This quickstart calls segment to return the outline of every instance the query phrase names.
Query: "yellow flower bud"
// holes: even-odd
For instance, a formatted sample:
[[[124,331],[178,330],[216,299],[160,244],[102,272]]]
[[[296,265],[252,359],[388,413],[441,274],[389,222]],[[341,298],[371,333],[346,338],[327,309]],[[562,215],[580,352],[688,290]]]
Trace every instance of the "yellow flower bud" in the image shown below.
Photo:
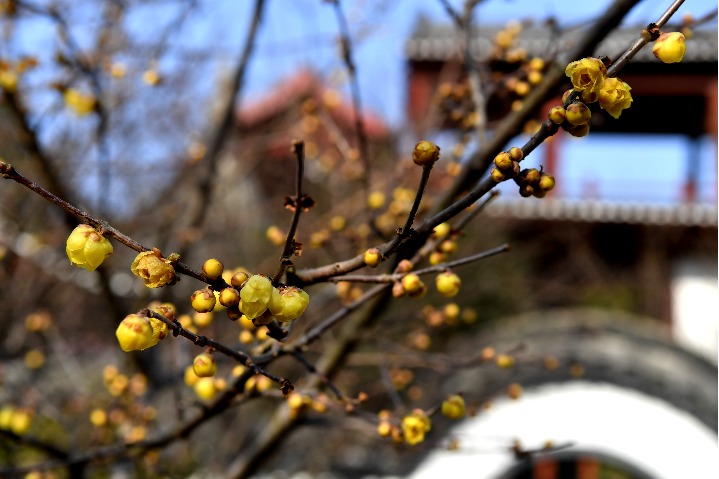
[[[559,105],[552,107],[547,117],[555,124],[559,125],[563,123],[566,118],[566,111],[563,106]]]
[[[630,92],[631,88],[628,84],[622,81],[618,78],[607,78],[599,91],[599,103],[601,108],[605,110],[616,119],[620,116],[623,110],[629,108],[633,100]]]
[[[685,37],[681,32],[668,32],[666,33],[662,33],[654,43],[653,50],[653,54],[664,63],[676,63],[682,60],[686,50]]]
[[[30,428],[32,424],[33,412],[27,409],[18,409],[13,412],[10,422],[10,429],[14,434],[18,435],[22,435],[26,433]]]
[[[170,261],[160,257],[153,251],[147,251],[138,254],[132,264],[131,269],[132,273],[142,279],[147,287],[152,288],[159,288],[171,283],[175,280],[175,271]]]
[[[66,242],[66,253],[72,264],[86,269],[93,272],[113,251],[111,243],[91,226],[86,224],[81,224],[74,229],[69,236]]]
[[[228,308],[233,307],[239,305],[240,298],[239,293],[236,289],[232,287],[228,287],[223,289],[219,294],[219,303]]]
[[[404,439],[408,444],[413,445],[423,442],[425,438],[425,434],[431,430],[431,423],[430,419],[425,412],[419,409],[414,409],[412,413],[404,417],[401,424]]]
[[[413,151],[412,156],[414,163],[420,166],[431,166],[440,158],[440,148],[432,142],[424,140],[417,143]]]
[[[450,234],[451,230],[450,223],[444,222],[439,224],[433,228],[432,238],[436,239],[440,239],[444,238]]]
[[[501,182],[506,180],[507,178],[505,174],[502,171],[495,167],[493,167],[490,173],[491,179],[497,183],[501,183]]]
[[[555,180],[553,176],[548,174],[542,174],[539,181],[539,187],[542,191],[547,192],[551,191],[555,186]]]
[[[202,266],[202,272],[208,279],[213,280],[217,279],[221,277],[224,270],[223,264],[217,259],[212,258],[205,261]]]
[[[380,264],[382,256],[380,251],[376,248],[371,248],[366,250],[364,254],[364,261],[367,266],[374,267],[378,266]]]
[[[409,273],[402,277],[401,283],[403,288],[406,293],[411,295],[422,294],[423,290],[426,289],[425,286],[418,275],[414,273]]]
[[[205,377],[203,378],[198,378],[197,382],[193,385],[193,389],[195,393],[200,399],[205,400],[211,400],[219,392],[216,386],[214,378],[210,377]]]
[[[523,157],[523,152],[521,148],[517,147],[512,147],[508,152],[513,161],[520,161]]]
[[[303,314],[309,302],[309,296],[305,291],[293,286],[283,287],[279,289],[273,288],[271,298],[268,304],[268,307],[273,316],[280,322],[288,322],[297,318]]]
[[[250,274],[244,271],[239,271],[234,273],[229,281],[232,286],[239,291],[243,286],[250,276]]]
[[[206,313],[211,312],[214,308],[216,304],[216,299],[215,295],[213,291],[207,288],[195,291],[191,296],[191,305],[193,309],[199,313]]]
[[[84,116],[94,111],[96,104],[96,99],[91,95],[85,94],[75,89],[69,88],[64,91],[63,96],[66,106],[71,109],[79,116]]]
[[[369,194],[367,201],[368,201],[368,205],[370,209],[379,209],[383,207],[386,201],[386,198],[383,192],[378,191],[374,191]]]
[[[17,88],[18,81],[18,77],[17,73],[9,69],[4,69],[0,69],[0,88],[6,91],[11,92],[15,92]]]
[[[450,419],[456,420],[460,419],[464,417],[466,413],[466,408],[464,399],[460,394],[455,394],[450,396],[442,403],[441,410],[442,414],[446,417]]]
[[[438,291],[442,296],[447,297],[452,297],[456,295],[459,291],[461,284],[461,279],[455,274],[448,271],[438,274],[436,280],[436,286]]]
[[[572,125],[577,126],[588,122],[591,118],[591,112],[587,106],[583,103],[579,102],[574,102],[567,106],[566,111],[566,120]]]
[[[196,356],[193,361],[193,370],[196,375],[201,378],[214,376],[217,370],[217,364],[214,358],[211,354],[207,353],[201,353]]]
[[[148,318],[135,314],[130,314],[123,319],[116,331],[116,336],[122,350],[126,352],[146,349],[157,344],[153,337],[153,328]]]
[[[511,355],[503,354],[498,354],[495,361],[498,367],[505,369],[513,367],[515,364],[515,359]]]
[[[502,152],[495,156],[494,160],[494,164],[498,170],[503,171],[507,171],[512,169],[514,161],[512,159],[510,153],[506,152]]]
[[[189,387],[193,387],[200,379],[194,371],[194,367],[192,365],[185,367],[184,374],[184,383]]]
[[[267,310],[268,304],[273,293],[273,285],[267,277],[260,275],[253,275],[247,281],[240,291],[240,311],[250,319],[254,319],[260,316]]]
[[[576,61],[570,63],[565,69],[565,73],[571,80],[574,89],[578,91],[588,90],[593,91],[597,90],[604,82],[607,71],[605,66],[602,61],[596,58],[589,57]]]

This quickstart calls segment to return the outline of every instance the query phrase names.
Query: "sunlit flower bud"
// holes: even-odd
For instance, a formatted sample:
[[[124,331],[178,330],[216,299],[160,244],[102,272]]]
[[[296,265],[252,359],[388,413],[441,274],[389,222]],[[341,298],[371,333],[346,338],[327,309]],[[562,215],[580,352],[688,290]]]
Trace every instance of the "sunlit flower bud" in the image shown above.
[[[517,147],[513,147],[509,149],[508,153],[513,161],[520,161],[523,157],[523,152],[521,148]]]
[[[207,377],[203,378],[198,378],[197,382],[193,385],[193,389],[195,393],[200,399],[205,400],[210,400],[216,396],[219,391],[213,377]]]
[[[547,192],[551,191],[555,186],[555,179],[552,175],[546,174],[542,174],[539,181],[539,187],[542,191]]]
[[[175,280],[175,271],[170,261],[159,256],[154,251],[147,251],[138,254],[132,264],[131,269],[132,273],[141,278],[147,287],[152,288],[158,288],[167,285]]]
[[[570,79],[573,85],[574,89],[578,91],[587,90],[593,91],[601,87],[607,72],[606,67],[602,61],[596,58],[589,57],[576,61],[570,63],[565,69],[565,73]]]
[[[530,168],[520,174],[524,177],[525,182],[528,184],[534,185],[539,183],[541,176],[540,171],[534,168]]]
[[[448,222],[444,222],[439,224],[433,228],[432,238],[439,239],[445,238],[451,232],[451,228]]]
[[[654,43],[653,50],[653,54],[664,63],[676,63],[681,61],[686,51],[685,36],[679,32],[668,32],[666,33],[662,33]]]
[[[513,160],[511,156],[508,152],[501,152],[495,156],[494,160],[494,164],[496,168],[504,172],[513,168]]]
[[[220,291],[219,296],[219,303],[228,308],[239,305],[240,297],[239,293],[236,289],[232,287],[228,287]]]
[[[364,261],[367,266],[374,267],[378,266],[380,264],[382,256],[380,250],[376,248],[371,248],[366,250],[364,254]]]
[[[441,264],[447,261],[447,255],[444,253],[440,251],[435,250],[430,253],[430,254],[428,258],[430,265],[436,265]]]
[[[250,319],[254,319],[260,316],[266,311],[274,289],[271,282],[267,277],[260,275],[253,275],[247,281],[240,291],[240,311]]]
[[[515,364],[515,360],[512,356],[505,354],[500,354],[496,356],[495,362],[498,367],[505,369],[513,367]]]
[[[490,175],[493,181],[497,183],[499,183],[506,180],[507,178],[505,174],[500,170],[495,167],[491,169]]]
[[[453,394],[444,401],[441,406],[441,411],[444,416],[450,419],[456,420],[460,419],[464,417],[466,413],[466,407],[464,399],[461,395],[457,394]]]
[[[454,254],[457,250],[457,242],[451,239],[445,239],[438,245],[438,249],[445,254]]]
[[[240,271],[234,274],[233,274],[230,280],[230,284],[239,291],[250,277],[250,274],[244,271]]]
[[[156,342],[153,337],[153,329],[151,324],[147,318],[136,314],[130,314],[123,319],[116,331],[116,336],[122,350],[126,352],[138,350],[143,350],[156,344]]]
[[[447,271],[437,275],[436,280],[436,287],[438,291],[442,296],[447,297],[452,297],[456,295],[459,291],[461,284],[461,279],[455,274],[451,272]]]
[[[622,81],[618,78],[607,78],[599,91],[599,103],[601,108],[607,111],[610,115],[616,119],[620,116],[623,110],[629,108],[633,100],[630,92],[631,88],[628,84]]]
[[[426,433],[431,430],[431,423],[430,419],[425,412],[419,409],[414,409],[412,413],[402,419],[401,426],[405,442],[411,445],[415,445],[424,441]]]
[[[215,308],[216,302],[216,298],[213,291],[207,288],[195,291],[191,296],[191,305],[193,309],[199,313],[206,313],[210,312]]]
[[[82,93],[76,89],[68,88],[63,92],[63,96],[66,106],[71,109],[79,116],[84,116],[94,111],[97,102],[94,96]]]
[[[18,435],[22,435],[26,433],[30,428],[32,424],[33,414],[31,410],[25,409],[17,409],[13,411],[13,413],[10,422],[10,429],[14,434]]]
[[[579,102],[574,102],[567,106],[566,111],[566,119],[570,124],[575,126],[583,124],[588,122],[591,118],[591,112],[587,106],[583,103]]]
[[[440,148],[432,142],[425,140],[418,142],[413,151],[412,156],[414,163],[421,166],[431,166],[439,159],[440,153]]]
[[[374,210],[379,209],[383,207],[386,201],[385,194],[380,191],[374,191],[369,194],[367,199],[369,208]]]
[[[537,85],[541,82],[543,78],[543,74],[541,72],[537,71],[530,71],[527,76],[528,82],[532,85]]]
[[[402,277],[401,283],[406,293],[412,296],[420,296],[426,291],[426,287],[417,274],[413,273],[410,273]]]
[[[111,243],[91,226],[86,224],[81,224],[74,229],[69,236],[66,242],[66,253],[72,264],[86,269],[93,272],[113,251]]]
[[[278,288],[274,288],[268,306],[271,313],[279,322],[287,322],[295,319],[303,314],[309,302],[309,296],[305,291],[293,286]]]
[[[217,364],[214,358],[211,354],[207,353],[201,353],[196,356],[193,361],[193,370],[196,375],[201,378],[214,376],[217,370]]]
[[[566,117],[566,111],[563,106],[557,105],[552,108],[549,113],[548,117],[553,123],[557,125],[561,125],[565,121]]]
[[[208,279],[213,280],[220,278],[222,275],[224,268],[223,264],[217,259],[212,258],[205,261],[202,266],[202,272]]]
[[[544,69],[545,65],[545,63],[543,59],[539,57],[533,57],[529,62],[528,66],[530,70],[535,71],[540,71]]]

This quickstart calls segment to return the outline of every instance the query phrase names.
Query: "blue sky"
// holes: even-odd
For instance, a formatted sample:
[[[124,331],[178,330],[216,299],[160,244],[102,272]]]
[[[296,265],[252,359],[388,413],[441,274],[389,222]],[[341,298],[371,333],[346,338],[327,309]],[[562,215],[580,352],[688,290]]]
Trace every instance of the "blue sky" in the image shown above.
[[[587,138],[562,141],[561,157],[582,159],[563,162],[556,174],[565,185],[562,194],[578,198],[587,187],[594,188],[601,196],[626,201],[674,202],[680,199],[681,182],[687,170],[686,158],[693,151],[699,153],[702,180],[699,186],[699,197],[706,202],[714,202],[716,198],[716,144],[710,139],[699,140],[692,151],[688,139],[680,137],[637,137],[591,135]],[[357,0],[343,2],[353,35],[355,59],[358,66],[360,86],[364,106],[381,115],[396,129],[404,125],[406,75],[404,57],[404,45],[420,15],[442,23],[450,21],[439,0],[420,1],[412,0],[383,1]],[[272,84],[301,66],[311,66],[323,74],[327,81],[343,84],[345,69],[331,43],[337,34],[337,25],[331,6],[316,0],[270,0],[247,88],[248,100],[270,88]],[[486,0],[477,7],[475,22],[487,25],[502,25],[513,19],[530,19],[541,20],[554,15],[562,25],[575,25],[588,22],[605,11],[611,0],[578,1],[558,0]],[[658,18],[671,1],[646,0],[635,7],[625,21],[625,25],[644,25]],[[716,8],[716,2],[705,0],[688,0],[680,9],[675,19],[686,13],[700,16]],[[653,157],[651,166],[633,159]],[[455,0],[452,4],[459,7],[464,2]],[[651,178],[647,178],[647,171],[652,171]],[[250,1],[244,7],[249,10]]]
[[[404,46],[421,14],[439,23],[451,21],[439,0],[343,0],[342,4],[350,26],[363,106],[380,115],[395,129],[400,130],[404,125],[407,77]],[[251,102],[271,90],[274,84],[301,68],[310,67],[319,72],[327,83],[348,92],[346,70],[336,47],[338,28],[332,6],[321,0],[268,0],[258,39],[256,51],[249,68],[242,101]],[[207,99],[215,96],[218,77],[232,71],[245,37],[254,1],[212,0],[199,2],[181,29],[168,37],[168,49],[160,64],[161,70],[187,74],[187,64],[178,59],[178,52],[187,51],[200,52],[203,57],[198,64],[197,81],[191,86]],[[637,137],[628,142],[619,137],[605,138],[592,135],[585,139],[563,142],[564,156],[582,158],[582,162],[566,162],[556,174],[568,183],[567,194],[579,191],[589,178],[601,178],[602,192],[611,190],[605,186],[612,182],[612,192],[619,187],[615,172],[622,171],[623,178],[645,177],[645,166],[626,172],[627,152],[639,148],[647,157],[648,147],[662,168],[651,168],[657,185],[675,183],[683,175],[688,149],[686,140],[679,138],[648,139],[637,148]],[[484,0],[477,8],[475,21],[481,25],[504,25],[510,20],[543,19],[554,15],[562,25],[575,25],[590,21],[604,11],[611,0]],[[168,25],[173,23],[185,2],[158,1],[136,4],[127,20],[131,37],[153,44]],[[16,29],[22,37],[17,46],[7,45],[3,48],[17,48],[18,52],[35,51],[49,58],[54,54],[54,28],[47,21],[36,28]],[[699,191],[712,202],[716,197],[716,144],[712,141],[701,141],[699,147],[704,182]],[[628,16],[626,24],[642,25],[657,18],[671,2],[667,0],[643,0]],[[76,8],[72,20],[73,34],[80,44],[93,38],[98,22],[91,10]],[[717,8],[716,2],[708,0],[687,0],[676,18],[688,12],[700,16]],[[167,157],[162,145],[152,145],[152,140],[144,139],[144,152],[155,152],[157,158]],[[658,196],[654,194],[653,201],[672,201],[676,196],[675,187]],[[457,8],[464,0],[449,0]],[[57,95],[44,95],[54,102]],[[198,124],[205,119],[200,113]],[[603,165],[597,174],[597,164]]]

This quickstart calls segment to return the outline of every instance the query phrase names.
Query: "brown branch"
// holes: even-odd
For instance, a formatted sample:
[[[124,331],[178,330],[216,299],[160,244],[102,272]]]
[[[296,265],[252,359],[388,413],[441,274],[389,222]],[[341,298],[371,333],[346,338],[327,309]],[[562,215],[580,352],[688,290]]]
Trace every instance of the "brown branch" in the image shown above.
[[[190,340],[196,345],[200,347],[209,347],[235,360],[250,369],[256,374],[260,374],[279,384],[283,390],[292,390],[294,388],[289,380],[285,378],[276,376],[268,372],[258,365],[254,358],[248,354],[228,347],[215,340],[193,333],[182,327],[180,323],[172,320],[157,312],[149,309],[143,309],[138,314],[144,315],[158,319],[167,325],[172,332],[174,336],[182,336]]]
[[[279,281],[284,273],[286,268],[292,264],[291,258],[294,252],[295,236],[300,216],[304,208],[303,202],[305,201],[305,197],[302,188],[304,172],[304,141],[300,140],[294,140],[292,144],[292,149],[296,157],[296,166],[295,195],[293,208],[293,214],[280,261],[280,265],[272,278],[272,282],[275,283]]]
[[[359,84],[356,71],[356,67],[352,57],[352,45],[347,20],[341,5],[341,0],[330,0],[334,6],[334,10],[337,20],[341,38],[342,56],[349,75],[352,101],[353,105],[355,129],[357,137],[360,158],[365,169],[363,177],[365,186],[365,194],[369,193],[369,179],[370,171],[369,146],[362,113],[362,104],[360,94]]]
[[[153,250],[136,241],[118,230],[105,221],[97,219],[86,212],[57,196],[44,189],[21,174],[10,164],[0,161],[0,174],[3,178],[12,180],[26,187],[40,196],[59,207],[71,215],[81,219],[86,223],[102,231],[103,235],[110,237],[130,248],[138,252],[143,252]],[[204,282],[208,281],[201,272],[194,270],[187,265],[178,261],[173,264],[176,272],[189,276]]]
[[[244,46],[228,92],[229,97],[221,116],[219,123],[215,129],[204,157],[200,162],[205,168],[198,173],[197,189],[199,190],[201,198],[197,207],[191,215],[187,225],[189,229],[200,229],[208,217],[206,213],[206,208],[211,198],[215,186],[220,182],[214,181],[216,168],[220,153],[225,144],[233,126],[235,113],[237,109],[250,59],[253,53],[259,28],[264,10],[265,0],[256,0],[251,20],[250,27],[246,36]],[[181,255],[185,255],[188,244],[179,250]]]
[[[503,244],[495,248],[451,261],[438,264],[412,271],[413,274],[422,275],[438,272],[472,263],[495,255],[501,253],[511,251],[510,244]],[[334,283],[344,281],[362,283],[378,283],[383,284],[396,282],[401,280],[406,273],[396,273],[392,274],[372,275],[345,275],[338,277],[331,278],[327,281]]]

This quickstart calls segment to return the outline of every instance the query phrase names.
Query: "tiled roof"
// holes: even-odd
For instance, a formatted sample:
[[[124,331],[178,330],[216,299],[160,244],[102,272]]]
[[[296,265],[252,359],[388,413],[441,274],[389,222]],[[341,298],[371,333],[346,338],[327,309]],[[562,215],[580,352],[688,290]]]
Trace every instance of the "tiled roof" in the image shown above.
[[[412,36],[408,41],[405,49],[407,58],[416,61],[441,61],[462,55],[463,51],[457,29],[453,25],[429,23],[425,20],[419,22]],[[573,29],[558,33],[547,27],[530,27],[522,29],[515,47],[524,48],[530,56],[538,56],[545,57],[557,47],[560,52],[568,50],[582,33],[580,29]],[[682,63],[717,63],[717,30],[695,30],[693,37],[687,40],[687,49]],[[617,29],[611,32],[597,47],[595,55],[607,55],[614,60],[638,38],[642,27]],[[477,62],[487,60],[493,47],[493,38],[502,29],[498,27],[479,27],[469,49]],[[633,62],[658,62],[651,52],[651,48],[643,48],[635,58]]]
[[[264,96],[244,104],[240,110],[236,112],[236,123],[242,128],[249,128],[266,121],[280,114],[296,101],[306,98],[313,98],[319,101],[329,89],[314,72],[307,70],[300,70],[272,87]],[[362,117],[366,135],[371,139],[380,139],[388,137],[389,129],[382,118],[372,112],[364,111]],[[329,112],[333,119],[339,124],[349,129],[354,129],[354,109],[348,101],[340,100]]]
[[[501,198],[487,206],[485,213],[493,217],[506,217],[522,219],[558,220],[586,222],[645,224],[712,227],[717,226],[718,210],[716,205],[704,204],[656,205],[649,204],[613,202],[590,200],[532,199],[519,198],[515,199]]]

